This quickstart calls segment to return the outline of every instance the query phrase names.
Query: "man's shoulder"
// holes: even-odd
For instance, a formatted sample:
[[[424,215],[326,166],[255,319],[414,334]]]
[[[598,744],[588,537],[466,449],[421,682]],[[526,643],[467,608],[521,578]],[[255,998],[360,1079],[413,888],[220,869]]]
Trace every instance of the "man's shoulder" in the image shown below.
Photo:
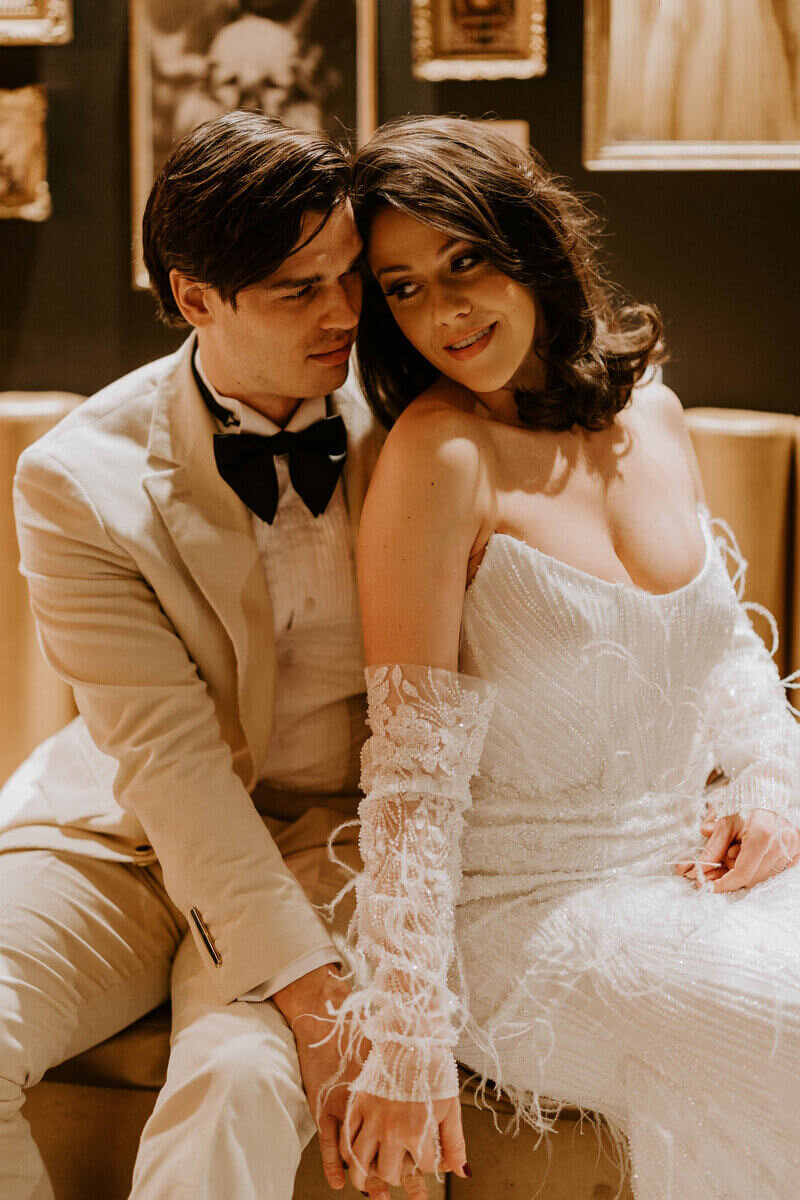
[[[155,399],[163,382],[175,368],[180,350],[141,366],[112,382],[82,402],[56,425],[24,451],[23,458],[34,458],[44,454],[58,459],[68,466],[85,460],[98,450],[99,441],[115,437],[146,445]]]
[[[354,370],[351,368],[345,383],[333,393],[331,398],[334,411],[341,415],[345,423],[351,440],[366,441],[380,447],[386,438],[387,431],[377,418],[369,406]]]

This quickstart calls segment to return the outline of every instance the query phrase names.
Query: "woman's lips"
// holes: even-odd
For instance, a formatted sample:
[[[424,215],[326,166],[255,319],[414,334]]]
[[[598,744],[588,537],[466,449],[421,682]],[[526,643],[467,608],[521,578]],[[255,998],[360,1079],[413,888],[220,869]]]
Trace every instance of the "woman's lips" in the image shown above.
[[[324,365],[340,365],[349,359],[352,343],[349,339],[348,341],[330,351],[309,355],[310,358]]]
[[[496,326],[496,322],[486,328],[486,332],[475,341],[463,348],[459,349],[453,349],[452,346],[445,346],[444,349],[451,357],[461,361],[473,358],[480,354],[486,347],[492,339]],[[465,336],[454,340],[457,342],[461,342],[473,335],[465,335]]]

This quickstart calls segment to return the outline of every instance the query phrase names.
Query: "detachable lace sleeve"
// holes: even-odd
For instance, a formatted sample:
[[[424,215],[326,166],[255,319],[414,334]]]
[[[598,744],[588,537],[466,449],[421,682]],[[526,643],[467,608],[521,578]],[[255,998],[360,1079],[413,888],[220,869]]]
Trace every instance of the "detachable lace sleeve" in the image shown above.
[[[350,1090],[387,1098],[425,1102],[459,1095],[454,1049],[463,1004],[447,982],[453,956],[454,910],[461,876],[460,843],[464,812],[471,804],[469,782],[478,768],[496,689],[483,680],[444,670],[403,665],[367,668],[368,719],[372,734],[363,746],[359,842],[364,868],[355,880],[356,908],[348,937],[371,982],[352,992],[336,1015],[339,1028],[346,1020],[372,1043],[360,1074]]]
[[[730,782],[713,791],[711,804],[720,817],[736,813],[746,816],[753,808],[767,809],[800,826],[800,726],[796,720],[797,710],[786,700],[786,687],[797,687],[799,672],[782,680],[772,656],[778,645],[777,627],[773,617],[762,605],[742,602],[743,580],[747,565],[728,526],[720,521],[733,545],[722,545],[739,564],[733,583],[739,588],[731,591],[732,629],[724,655],[711,673],[704,692],[704,714],[717,761]],[[760,612],[772,626],[774,644],[770,652],[752,625],[748,611]]]

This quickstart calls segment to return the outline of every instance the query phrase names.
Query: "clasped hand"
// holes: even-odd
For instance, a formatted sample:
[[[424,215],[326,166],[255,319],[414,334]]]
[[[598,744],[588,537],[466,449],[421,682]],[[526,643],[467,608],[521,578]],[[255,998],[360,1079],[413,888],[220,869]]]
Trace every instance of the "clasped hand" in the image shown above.
[[[715,892],[727,892],[751,887],[772,877],[800,861],[800,830],[789,821],[766,809],[752,809],[744,819],[739,813],[720,818],[711,810],[700,828],[701,834],[709,839],[697,860],[686,860],[676,864],[676,871],[700,885],[700,873],[705,882],[711,882]],[[705,863],[721,865],[704,867]]]
[[[432,1101],[433,1121],[438,1131],[438,1140],[432,1131],[426,1103],[391,1100],[360,1092],[355,1095],[349,1118],[342,1124],[339,1148],[342,1158],[348,1162],[352,1184],[375,1200],[389,1200],[388,1185],[403,1186],[412,1200],[424,1200],[428,1191],[422,1174],[450,1170],[467,1179],[465,1146],[459,1097]]]
[[[427,1191],[422,1172],[451,1171],[468,1178],[459,1098],[433,1101],[433,1112],[441,1153],[430,1128],[425,1129],[427,1106],[421,1103],[391,1101],[365,1093],[356,1093],[348,1121],[346,1115],[350,1086],[358,1077],[370,1048],[369,1040],[362,1039],[356,1056],[342,1063],[338,1039],[326,1037],[330,1030],[330,1019],[308,1013],[295,1018],[293,1028],[306,1095],[317,1126],[323,1167],[328,1183],[338,1191],[345,1183],[343,1164],[348,1164],[353,1185],[377,1200],[388,1200],[388,1185],[403,1186],[410,1198],[426,1200]],[[329,1090],[326,1083],[335,1072],[340,1076],[337,1084]]]

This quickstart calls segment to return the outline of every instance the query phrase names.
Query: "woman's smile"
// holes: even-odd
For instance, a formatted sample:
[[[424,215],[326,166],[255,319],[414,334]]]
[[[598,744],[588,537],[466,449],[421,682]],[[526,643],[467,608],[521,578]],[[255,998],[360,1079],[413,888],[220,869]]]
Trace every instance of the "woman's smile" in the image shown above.
[[[461,361],[475,357],[482,353],[493,337],[497,324],[495,322],[457,340],[444,346],[444,350],[454,358]]]

